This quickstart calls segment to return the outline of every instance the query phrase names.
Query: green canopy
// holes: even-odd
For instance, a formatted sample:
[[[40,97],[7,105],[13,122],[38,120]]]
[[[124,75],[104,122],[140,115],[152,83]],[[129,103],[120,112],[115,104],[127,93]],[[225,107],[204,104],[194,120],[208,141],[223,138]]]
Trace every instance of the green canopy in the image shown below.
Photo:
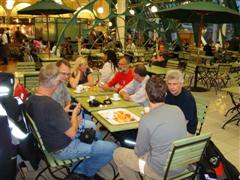
[[[195,23],[199,23],[197,43],[198,48],[200,44],[201,35],[202,31],[203,23],[214,23],[218,24],[225,23],[229,23],[240,22],[240,13],[231,9],[215,3],[207,2],[190,2],[190,3],[169,8],[158,11],[157,14],[162,18],[170,18],[179,20],[181,22]]]
[[[192,2],[190,3],[173,7],[165,9],[163,9],[157,12],[157,14],[161,17],[176,19],[180,20],[179,21],[188,23],[201,22],[201,18],[204,23],[214,23],[218,24],[225,23],[229,23],[240,22],[240,13],[231,9],[215,3],[207,2]]]
[[[32,5],[22,9],[18,11],[18,14],[22,14],[39,15],[49,15],[60,14],[73,13],[75,10],[69,8],[63,5],[57,3],[52,0],[43,0],[38,2],[37,2],[33,4]]]
[[[75,10],[69,8],[63,5],[57,3],[52,0],[44,0],[37,2],[33,4],[32,5],[22,9],[18,11],[18,14],[23,14],[40,15],[46,15],[47,29],[48,44],[49,52],[49,59],[50,57],[50,51],[49,34],[49,30],[48,17],[49,15],[60,14],[73,13]]]

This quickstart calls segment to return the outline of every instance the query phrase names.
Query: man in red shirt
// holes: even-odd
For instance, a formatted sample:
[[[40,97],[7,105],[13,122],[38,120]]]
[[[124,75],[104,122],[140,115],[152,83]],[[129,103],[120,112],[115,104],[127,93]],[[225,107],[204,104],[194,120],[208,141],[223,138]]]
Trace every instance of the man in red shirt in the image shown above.
[[[133,75],[132,70],[129,66],[129,64],[130,62],[128,57],[124,56],[119,60],[118,65],[119,70],[114,76],[108,83],[104,84],[99,83],[99,86],[105,90],[118,92],[125,86],[130,82],[133,80]],[[116,87],[114,86],[119,85]]]

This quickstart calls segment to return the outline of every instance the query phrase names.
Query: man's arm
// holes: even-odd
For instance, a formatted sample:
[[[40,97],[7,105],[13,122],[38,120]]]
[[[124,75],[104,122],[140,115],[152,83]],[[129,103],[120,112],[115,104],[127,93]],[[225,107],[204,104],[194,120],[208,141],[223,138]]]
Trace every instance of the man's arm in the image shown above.
[[[142,156],[147,152],[149,151],[150,145],[150,134],[149,130],[144,122],[146,121],[146,119],[142,119],[140,122],[140,126],[139,127],[137,136],[136,145],[134,150],[137,156]]]
[[[81,107],[79,103],[74,109],[72,113],[71,119],[70,123],[71,121],[71,126],[66,132],[65,130],[65,134],[69,137],[73,139],[75,136],[77,132],[79,126],[78,115],[80,113],[80,109]]]
[[[104,84],[100,83],[98,84],[99,86],[100,87],[104,89],[106,91],[111,91],[118,92],[118,89],[114,87],[117,83],[119,79],[118,74],[117,72],[115,75],[108,83]]]

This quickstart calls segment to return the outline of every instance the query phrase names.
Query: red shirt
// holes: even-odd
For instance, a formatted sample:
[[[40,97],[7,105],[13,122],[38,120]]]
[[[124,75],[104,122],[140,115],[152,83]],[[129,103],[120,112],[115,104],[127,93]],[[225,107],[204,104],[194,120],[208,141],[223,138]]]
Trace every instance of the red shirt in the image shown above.
[[[119,85],[118,90],[117,88],[118,92],[125,86],[130,82],[133,80],[133,76],[132,69],[129,69],[127,73],[119,72],[117,72],[113,78],[107,83],[109,87],[115,86],[117,84]]]

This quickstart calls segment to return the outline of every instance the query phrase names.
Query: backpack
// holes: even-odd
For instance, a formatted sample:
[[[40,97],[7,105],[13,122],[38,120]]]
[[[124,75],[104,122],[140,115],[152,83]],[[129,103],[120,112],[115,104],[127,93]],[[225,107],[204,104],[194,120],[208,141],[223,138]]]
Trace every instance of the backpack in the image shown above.
[[[200,162],[199,163],[199,176],[201,180],[215,180],[213,179],[220,180],[218,179],[225,180],[238,180],[240,177],[239,171],[238,170],[232,163],[227,160],[221,152],[211,140],[210,140],[205,150],[202,158]]]
[[[16,98],[12,97],[8,97],[1,101],[7,113],[8,118],[10,118],[13,122],[22,132],[27,133],[28,133],[28,136],[24,139],[19,140],[16,145],[17,149],[17,152],[21,157],[24,161],[29,161],[33,169],[37,170],[41,158],[40,154],[40,150],[35,142],[32,134],[25,119],[23,112],[23,104],[19,104],[19,102]]]

